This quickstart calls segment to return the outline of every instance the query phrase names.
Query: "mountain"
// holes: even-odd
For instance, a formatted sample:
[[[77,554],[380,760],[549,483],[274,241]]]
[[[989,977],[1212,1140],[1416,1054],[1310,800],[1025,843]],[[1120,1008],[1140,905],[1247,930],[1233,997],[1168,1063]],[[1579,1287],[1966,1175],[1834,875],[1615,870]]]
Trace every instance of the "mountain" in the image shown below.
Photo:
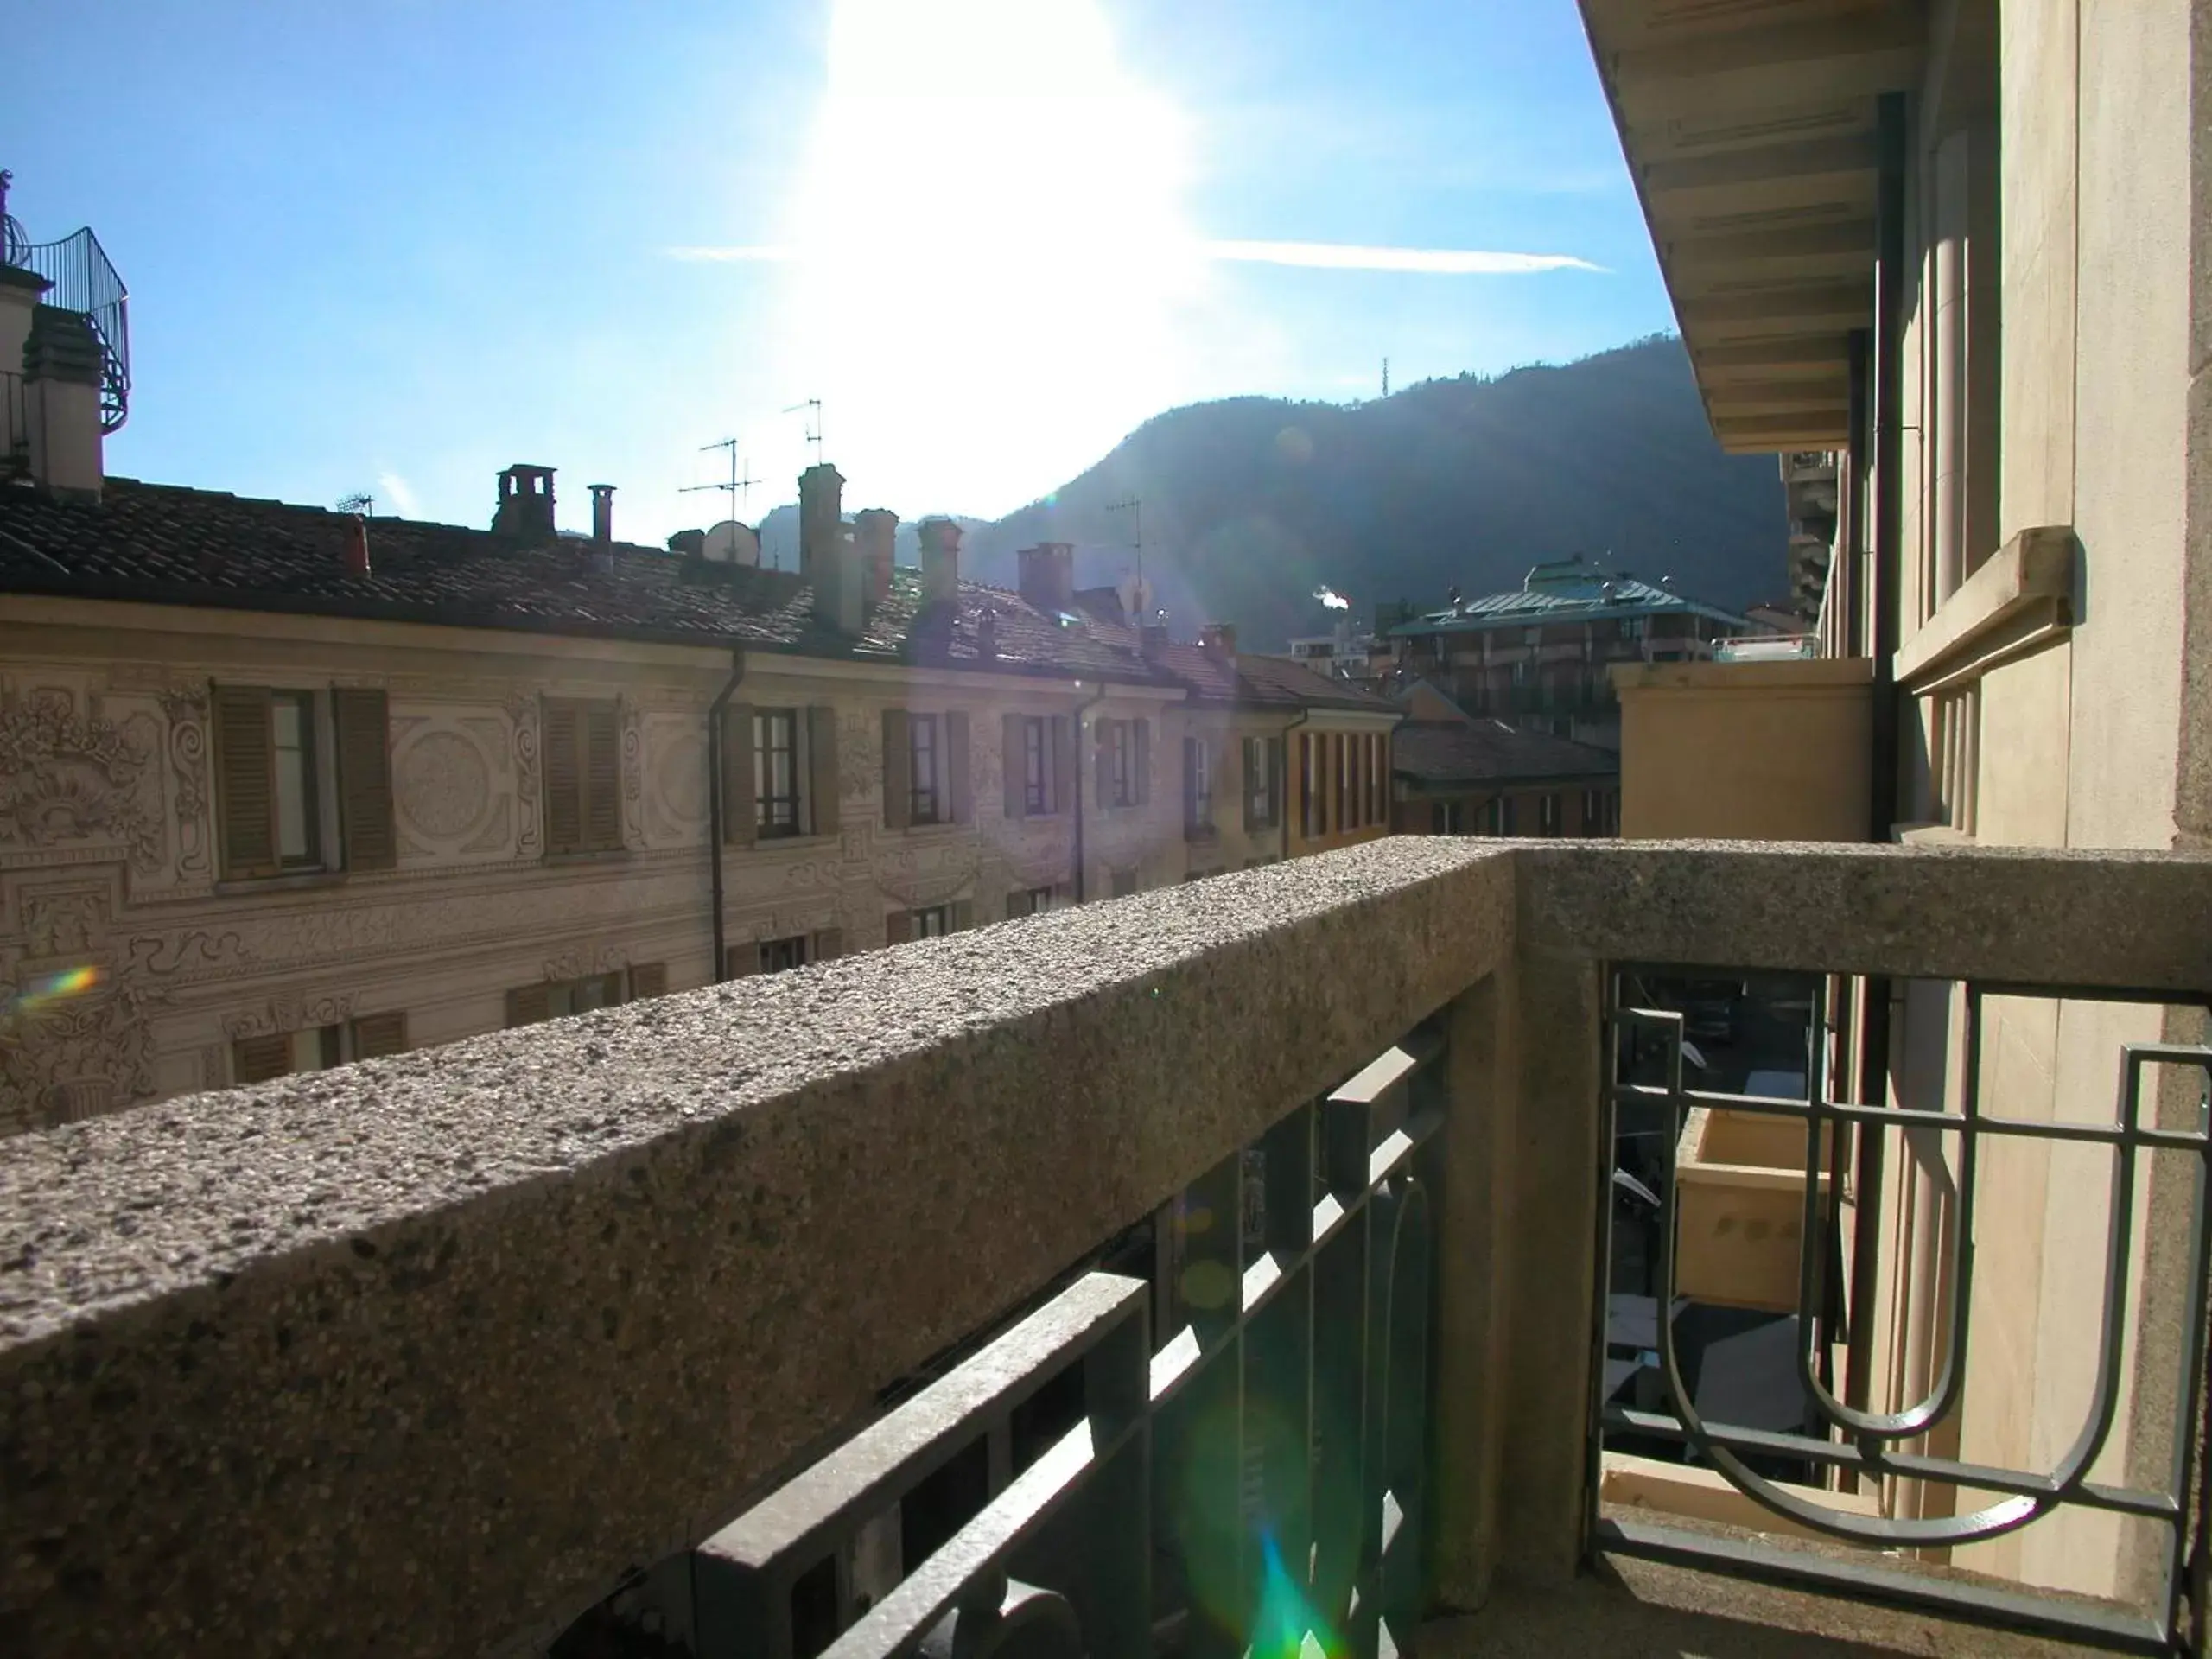
[[[1579,553],[1723,607],[1739,608],[1784,588],[1785,519],[1778,470],[1771,458],[1724,456],[1708,429],[1683,346],[1674,337],[1655,337],[1568,364],[1416,384],[1381,400],[1344,405],[1247,397],[1184,407],[1154,418],[1058,492],[992,524],[972,527],[963,546],[963,575],[1012,586],[1018,549],[1045,540],[1075,543],[1083,585],[1113,583],[1133,564],[1131,513],[1107,509],[1133,496],[1141,500],[1144,572],[1179,636],[1208,620],[1235,622],[1247,648],[1279,649],[1290,635],[1325,632],[1333,616],[1313,596],[1323,585],[1348,597],[1363,622],[1378,600],[1440,604],[1452,585],[1469,595],[1517,586],[1530,565]]]

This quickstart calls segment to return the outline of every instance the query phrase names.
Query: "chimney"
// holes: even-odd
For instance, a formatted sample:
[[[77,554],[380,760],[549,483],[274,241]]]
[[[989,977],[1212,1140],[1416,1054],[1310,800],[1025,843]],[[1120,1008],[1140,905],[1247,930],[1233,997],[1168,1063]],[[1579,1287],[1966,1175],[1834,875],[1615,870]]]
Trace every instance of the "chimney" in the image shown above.
[[[54,493],[98,501],[103,480],[99,345],[85,315],[41,303],[35,305],[22,350],[24,415],[28,428],[30,470],[35,483]]]
[[[607,484],[594,484],[588,486],[592,499],[593,540],[598,543],[612,543],[612,519],[613,500],[615,486]]]
[[[1200,644],[1206,654],[1219,660],[1233,662],[1236,656],[1236,636],[1234,624],[1216,622],[1205,625],[1200,630]]]
[[[670,551],[693,560],[703,560],[705,549],[705,533],[702,530],[692,529],[674,532],[667,539],[667,545]]]
[[[1148,658],[1155,656],[1169,643],[1169,630],[1166,621],[1144,621],[1141,626],[1141,647],[1142,653]]]
[[[850,532],[842,521],[842,475],[829,463],[817,463],[800,474],[800,569],[812,588],[812,612],[817,622],[844,634],[858,634],[864,623],[862,584]]]
[[[899,521],[897,513],[883,509],[868,509],[855,516],[855,543],[863,580],[866,611],[872,613],[889,595],[894,563],[896,531]]]
[[[952,601],[957,597],[958,572],[958,550],[963,531],[955,521],[940,516],[924,519],[918,528],[922,577],[921,601],[924,607]]]
[[[0,263],[0,376],[14,376],[23,368],[25,346],[36,307],[51,283],[35,271]],[[29,442],[20,399],[0,399],[0,454],[14,453]]]
[[[344,563],[348,575],[366,577],[372,574],[365,518],[359,513],[346,516],[344,526]]]
[[[997,632],[996,614],[995,611],[987,609],[983,612],[977,626],[977,653],[980,659],[988,661],[995,659],[997,653]]]
[[[1047,543],[1018,552],[1019,591],[1025,601],[1041,612],[1071,612],[1074,601],[1074,548],[1071,543]]]
[[[542,544],[556,539],[554,468],[517,462],[499,474],[499,495],[492,530],[528,545]]]

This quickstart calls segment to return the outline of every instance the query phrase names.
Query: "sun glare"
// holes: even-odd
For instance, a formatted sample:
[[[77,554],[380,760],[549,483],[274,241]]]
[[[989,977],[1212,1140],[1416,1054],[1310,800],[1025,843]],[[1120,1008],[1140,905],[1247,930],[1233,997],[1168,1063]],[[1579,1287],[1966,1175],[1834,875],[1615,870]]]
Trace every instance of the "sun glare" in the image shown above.
[[[1102,7],[1088,0],[836,0],[830,23],[826,87],[807,162],[787,210],[785,327],[776,344],[777,372],[792,397],[824,399],[828,457],[852,477],[855,502],[881,500],[906,511],[1005,512],[1083,468],[1148,414],[1173,401],[1179,379],[1174,340],[1179,304],[1204,279],[1196,242],[1182,211],[1187,149],[1183,120],[1122,69]]]

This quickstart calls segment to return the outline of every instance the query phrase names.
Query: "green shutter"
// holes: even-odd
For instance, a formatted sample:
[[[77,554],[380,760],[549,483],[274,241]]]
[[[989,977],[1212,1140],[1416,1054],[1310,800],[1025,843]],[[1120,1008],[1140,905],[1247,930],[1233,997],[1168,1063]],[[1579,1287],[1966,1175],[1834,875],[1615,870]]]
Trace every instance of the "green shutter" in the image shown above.
[[[396,837],[390,766],[390,737],[386,693],[379,688],[340,688],[332,692],[344,862],[349,871],[389,870],[396,865]]]
[[[973,819],[972,779],[970,766],[969,718],[965,712],[953,711],[944,715],[947,817],[953,823],[968,823]]]
[[[265,688],[218,686],[213,691],[222,874],[230,880],[272,875],[279,870],[270,692]]]
[[[567,854],[582,850],[583,844],[582,799],[581,728],[578,706],[569,702],[548,700],[543,708],[542,743],[544,780],[545,845],[550,854]]]
[[[809,800],[811,832],[817,835],[833,835],[840,830],[840,773],[837,715],[835,708],[824,705],[810,708],[806,712],[809,758]]]
[[[902,830],[909,826],[912,805],[912,755],[909,715],[905,709],[886,709],[882,715],[881,783],[883,794],[882,817],[886,830]]]
[[[616,850],[623,846],[620,804],[621,773],[620,721],[617,707],[612,703],[588,704],[583,712],[584,742],[583,772],[585,795],[584,823],[587,847],[593,851]]]
[[[1002,806],[1004,817],[1014,819],[1025,816],[1027,771],[1027,717],[1014,713],[1002,716]]]

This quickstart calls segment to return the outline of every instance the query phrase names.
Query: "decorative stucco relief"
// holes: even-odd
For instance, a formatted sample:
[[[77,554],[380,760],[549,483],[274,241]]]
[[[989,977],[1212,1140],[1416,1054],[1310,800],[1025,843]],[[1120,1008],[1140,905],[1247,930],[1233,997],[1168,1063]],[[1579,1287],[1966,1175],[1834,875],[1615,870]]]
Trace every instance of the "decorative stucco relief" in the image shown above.
[[[176,874],[186,884],[210,881],[214,876],[207,782],[209,696],[204,685],[171,685],[159,690],[158,700],[168,728],[168,752],[171,785],[171,804],[176,830]]]
[[[626,693],[619,700],[623,836],[624,845],[634,850],[648,845],[644,809],[644,737],[641,710],[637,697]]]
[[[654,745],[657,752],[654,771],[657,800],[661,810],[674,823],[695,826],[707,818],[704,740],[697,731],[662,727],[656,734]]]
[[[621,970],[631,965],[630,952],[620,947],[576,945],[543,960],[544,977],[550,981],[563,981]]]
[[[109,926],[120,905],[119,868],[90,878],[23,883],[15,887],[13,910],[21,931],[0,949],[0,1007],[16,1011],[0,1019],[0,1135],[65,1122],[129,1104],[155,1092],[155,1048],[149,1014],[165,995],[126,966],[118,972]],[[54,975],[89,969],[88,982],[59,996],[31,995],[52,984]]]
[[[277,1033],[289,1033],[343,1023],[352,1018],[357,997],[351,992],[323,995],[280,994],[261,1006],[226,1014],[220,1022],[225,1036],[234,1039]]]
[[[467,838],[479,830],[488,812],[492,798],[492,764],[471,736],[460,730],[437,725],[413,735],[400,745],[394,776],[396,804],[412,828],[432,842]]]
[[[238,931],[226,928],[216,930],[195,929],[173,935],[142,934],[132,937],[127,945],[130,971],[143,976],[189,976],[244,963],[247,957]]]
[[[135,870],[158,871],[162,865],[162,832],[159,811],[149,811],[139,785],[150,757],[146,748],[117,723],[80,709],[67,691],[41,688],[25,696],[0,697],[0,868],[125,855]]]
[[[877,794],[880,785],[880,717],[867,713],[849,711],[841,715],[839,723],[839,765],[841,800],[850,803],[871,799]]]
[[[517,812],[515,853],[519,859],[537,858],[543,849],[539,804],[540,790],[539,703],[537,698],[518,692],[510,696],[505,707],[512,726]]]

